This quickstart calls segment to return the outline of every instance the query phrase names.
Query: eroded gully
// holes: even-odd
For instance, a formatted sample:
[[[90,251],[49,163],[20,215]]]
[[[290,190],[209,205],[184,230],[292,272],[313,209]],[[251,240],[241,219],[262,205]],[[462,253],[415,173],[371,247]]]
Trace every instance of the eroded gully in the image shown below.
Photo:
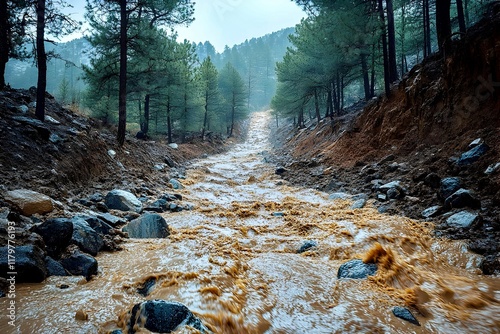
[[[51,277],[41,284],[21,284],[17,287],[18,305],[17,333],[103,333],[116,326],[119,315],[145,299],[161,299],[178,301],[188,306],[215,333],[500,333],[500,278],[484,276],[476,269],[480,260],[478,256],[467,252],[463,243],[436,239],[431,236],[432,226],[402,217],[382,215],[369,205],[363,209],[351,210],[349,201],[331,201],[325,193],[289,186],[274,173],[274,167],[264,162],[261,153],[268,149],[269,115],[263,112],[253,114],[247,141],[225,154],[210,157],[194,163],[188,171],[181,195],[196,206],[193,211],[164,215],[171,229],[170,238],[158,240],[131,239],[126,241],[123,251],[98,255],[99,275],[88,282],[79,277]],[[379,253],[379,269],[376,275],[364,280],[337,279],[337,270],[342,263],[355,258],[361,258]],[[422,325],[416,326],[395,317],[391,308],[408,305]],[[135,289],[152,276],[157,277],[157,283],[148,298],[139,295]],[[300,255],[296,250],[307,240],[314,240],[318,246]],[[89,321],[75,320],[75,314],[80,309],[89,315]],[[8,333],[13,330],[2,320],[0,332]],[[4,297],[0,302],[4,310],[8,301]],[[68,289],[60,289],[61,284],[69,285]]]

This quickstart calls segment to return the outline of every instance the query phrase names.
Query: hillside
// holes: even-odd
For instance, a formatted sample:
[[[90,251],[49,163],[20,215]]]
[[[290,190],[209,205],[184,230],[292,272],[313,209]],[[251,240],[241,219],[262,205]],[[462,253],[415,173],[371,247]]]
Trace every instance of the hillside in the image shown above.
[[[486,173],[487,167],[495,167],[500,161],[500,27],[500,15],[483,20],[469,30],[462,40],[454,42],[452,54],[446,55],[435,55],[413,69],[393,88],[391,98],[379,97],[371,101],[362,109],[345,116],[309,125],[307,129],[295,130],[290,126],[280,131],[276,142],[285,142],[278,147],[279,155],[284,154],[287,158],[277,159],[287,170],[284,177],[297,183],[306,184],[328,192],[366,193],[381,211],[404,215],[436,222],[436,234],[461,239],[470,239],[470,249],[486,256],[483,272],[491,273],[500,268],[499,252],[500,228],[500,174],[498,170]],[[466,208],[478,216],[471,228],[453,228],[447,221],[450,216],[464,209],[455,207],[445,208],[441,185],[450,177],[458,178],[461,188],[471,192],[473,197],[481,203],[480,207]],[[389,200],[379,186],[390,181],[400,181],[402,196]],[[482,151],[477,160],[471,163],[457,160],[462,154],[472,148],[471,143],[477,138],[481,144],[476,150]],[[424,218],[421,211],[434,206],[440,207],[436,213]]]

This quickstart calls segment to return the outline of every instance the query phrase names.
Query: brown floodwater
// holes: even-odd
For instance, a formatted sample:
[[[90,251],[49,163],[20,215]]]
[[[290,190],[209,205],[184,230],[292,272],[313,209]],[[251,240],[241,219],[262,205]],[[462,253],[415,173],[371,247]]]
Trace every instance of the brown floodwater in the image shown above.
[[[264,112],[253,114],[247,142],[234,146],[230,152],[194,162],[189,169],[181,193],[186,201],[195,205],[195,210],[164,215],[172,231],[170,238],[147,240],[131,239],[126,241],[123,251],[98,255],[99,275],[87,283],[82,277],[51,277],[41,284],[17,284],[17,327],[8,326],[5,315],[8,299],[0,298],[0,333],[104,333],[120,324],[119,317],[136,303],[149,299],[162,299],[184,303],[215,333],[500,333],[500,277],[481,275],[477,267],[482,258],[469,252],[463,242],[434,239],[431,235],[432,225],[402,217],[379,214],[369,203],[366,208],[352,210],[350,201],[328,200],[328,194],[309,189],[290,186],[274,173],[274,167],[264,162],[262,152],[269,149],[270,115]],[[379,269],[376,275],[364,280],[337,279],[337,271],[341,264],[355,258],[378,263]],[[420,327],[395,317],[392,313],[393,306],[407,306],[421,323]],[[151,277],[157,277],[157,285],[148,297],[140,296],[135,290]],[[314,240],[318,247],[301,254],[296,252],[306,240]],[[75,320],[77,312],[87,314],[88,320]],[[178,333],[195,333],[185,327]],[[62,284],[70,286],[61,290]]]

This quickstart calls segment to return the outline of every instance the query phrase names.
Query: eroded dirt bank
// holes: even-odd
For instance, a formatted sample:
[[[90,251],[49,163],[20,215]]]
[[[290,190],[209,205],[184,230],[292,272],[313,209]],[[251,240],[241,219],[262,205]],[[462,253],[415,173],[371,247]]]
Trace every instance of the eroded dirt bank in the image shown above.
[[[439,240],[432,237],[432,226],[403,217],[380,214],[370,202],[362,209],[351,209],[352,201],[329,199],[327,193],[291,185],[276,174],[274,165],[266,163],[264,158],[270,147],[267,140],[269,115],[265,113],[255,113],[252,118],[248,141],[234,146],[231,151],[194,162],[187,171],[184,188],[178,191],[185,200],[195,205],[194,210],[162,215],[170,225],[171,235],[165,239],[130,239],[123,244],[124,250],[114,253],[102,253],[97,257],[100,265],[99,274],[88,282],[76,277],[51,277],[41,284],[22,284],[18,286],[19,333],[91,333],[111,331],[124,324],[117,319],[139,301],[154,299],[174,300],[185,304],[215,333],[409,333],[494,333],[500,326],[497,315],[500,311],[500,281],[498,277],[481,276],[477,268],[480,257],[465,250],[461,242]],[[337,279],[337,271],[342,264],[357,257],[378,264],[378,273],[365,279]],[[394,316],[392,312],[394,306],[406,306],[418,319],[420,326],[416,326]],[[154,276],[155,282],[145,298],[137,291]],[[88,320],[75,320],[75,313],[80,310],[88,315]],[[9,330],[1,318],[0,331]],[[196,332],[184,327],[178,333]],[[0,307],[4,309],[7,299],[2,298]]]
[[[283,177],[294,184],[307,186],[329,192],[364,193],[374,200],[381,211],[436,222],[436,234],[455,239],[469,240],[469,248],[486,258],[481,268],[486,274],[500,273],[500,149],[500,19],[498,15],[482,20],[459,41],[454,42],[452,52],[445,57],[438,54],[412,69],[393,89],[391,98],[380,97],[371,101],[363,108],[341,117],[324,120],[319,124],[308,124],[307,128],[298,130],[287,124],[273,131],[275,150],[268,158],[286,169]],[[475,200],[465,205],[446,207],[441,180],[458,179],[459,188],[468,191]],[[451,228],[447,222],[450,216],[465,210],[479,218],[469,228]],[[471,144],[478,139],[483,152],[471,163],[459,163],[460,156],[473,148]],[[390,198],[378,186],[398,180],[404,193]],[[430,216],[424,216],[422,211],[434,207],[440,207]]]

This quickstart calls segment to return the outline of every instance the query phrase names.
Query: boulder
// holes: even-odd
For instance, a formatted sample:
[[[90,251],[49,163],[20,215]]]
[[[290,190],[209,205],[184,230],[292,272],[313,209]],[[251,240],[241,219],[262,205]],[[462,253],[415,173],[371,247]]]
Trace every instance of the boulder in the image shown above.
[[[284,174],[286,171],[286,169],[282,167],[280,167],[275,170],[275,174],[280,175]]]
[[[316,247],[317,247],[317,242],[310,240],[306,240],[297,251],[297,253],[302,253],[312,249]]]
[[[114,234],[114,228],[102,220],[94,216],[78,216],[76,217],[84,219],[91,228],[99,234],[104,236],[105,235],[109,235]]]
[[[333,193],[329,195],[329,199],[332,200],[336,200],[338,199],[343,200],[350,199],[352,196],[350,194],[339,192],[335,193]]]
[[[421,216],[426,219],[435,217],[440,214],[443,208],[440,206],[432,206],[422,211]]]
[[[439,193],[440,196],[443,200],[447,198],[461,188],[461,181],[459,178],[455,177],[449,177],[441,180],[440,188]]]
[[[461,155],[456,162],[457,165],[461,166],[465,166],[473,164],[475,162],[489,150],[489,146],[484,143],[481,143]]]
[[[64,268],[60,263],[56,261],[52,258],[48,256],[45,259],[46,266],[47,270],[47,276],[68,276],[68,274]]]
[[[98,264],[96,259],[90,255],[83,253],[77,248],[74,248],[69,251],[69,253],[64,255],[60,262],[62,265],[70,274],[78,276],[84,276],[88,281],[92,275],[96,275],[98,271]]]
[[[478,222],[479,217],[477,214],[466,211],[461,211],[449,217],[446,221],[447,225],[451,227],[460,228],[468,228],[472,226],[477,220]]]
[[[105,203],[108,208],[123,211],[131,211],[139,213],[142,211],[142,203],[138,200],[136,196],[129,192],[122,190],[115,189],[108,193],[105,198]]]
[[[174,179],[170,179],[169,182],[173,189],[180,190],[178,189],[183,189],[184,187],[178,180]]]
[[[76,245],[84,252],[94,256],[103,248],[104,242],[101,236],[93,229],[90,226],[83,218],[79,217],[74,217],[72,221],[73,227],[73,232],[71,242]]]
[[[37,226],[32,230],[43,238],[46,248],[48,255],[52,257],[57,259],[64,250],[70,243],[73,233],[73,224],[71,220],[66,218],[52,218]]]
[[[144,208],[145,211],[150,211],[160,213],[162,213],[168,210],[169,208],[167,205],[167,200],[163,199],[158,199],[158,200],[152,203]]]
[[[465,189],[459,189],[454,193],[447,198],[444,203],[444,207],[448,209],[455,208],[460,208],[469,207],[474,209],[478,209],[482,206],[480,200],[476,198],[474,194],[470,191]]]
[[[351,206],[351,209],[359,209],[364,208],[367,202],[366,199],[361,198],[361,199],[356,200]]]
[[[97,217],[106,223],[114,227],[115,227],[118,225],[122,225],[126,223],[126,219],[125,221],[124,219],[113,215],[109,213],[100,213],[96,215]]]
[[[492,164],[486,169],[484,173],[487,175],[491,175],[495,173],[500,170],[500,162],[497,163],[493,164]]]
[[[347,262],[341,265],[338,271],[337,278],[342,279],[340,278],[362,279],[375,275],[378,268],[376,264],[370,263],[365,263],[359,259],[355,259]]]
[[[392,311],[395,316],[411,323],[415,325],[420,326],[420,324],[419,322],[413,315],[409,310],[403,307],[394,307]]]
[[[127,232],[130,238],[164,238],[169,237],[170,233],[168,225],[164,218],[158,214],[154,213],[146,213],[138,218],[133,220],[121,229],[125,232]]]
[[[45,261],[45,254],[43,250],[37,246],[33,245],[24,245],[9,249],[8,246],[0,247],[0,276],[8,279],[11,277],[8,272],[16,272],[15,279],[15,283],[38,283],[43,281],[47,276],[47,271]],[[16,253],[11,253],[13,249]]]
[[[33,214],[44,214],[53,211],[54,207],[51,198],[47,196],[34,191],[29,190],[25,189],[16,189],[18,190],[8,191],[4,194],[4,200],[12,205],[24,215],[26,216],[30,216]]]
[[[180,303],[161,300],[150,300],[135,305],[130,312],[130,316],[126,325],[127,327],[126,332],[130,333],[134,333],[142,328],[146,329],[152,332],[161,333],[170,333],[185,326],[190,326],[196,329],[202,333],[209,333],[209,331],[195,315],[184,305]]]

